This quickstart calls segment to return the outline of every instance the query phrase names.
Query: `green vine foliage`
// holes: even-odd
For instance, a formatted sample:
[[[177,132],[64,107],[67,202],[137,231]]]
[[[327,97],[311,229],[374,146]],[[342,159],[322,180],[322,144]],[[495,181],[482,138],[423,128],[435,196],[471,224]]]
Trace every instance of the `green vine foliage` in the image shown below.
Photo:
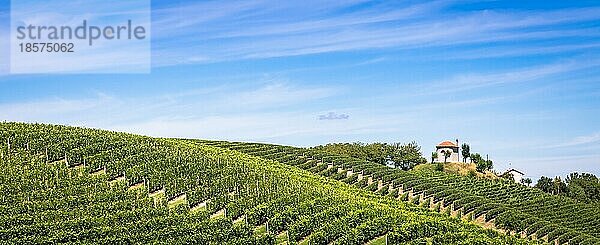
[[[11,244],[52,244],[57,243],[110,244],[273,244],[283,238],[289,242],[306,242],[310,244],[363,244],[384,236],[389,244],[430,242],[436,244],[524,244],[536,242],[501,234],[433,211],[425,204],[421,207],[409,203],[406,192],[399,198],[398,191],[384,192],[377,185],[380,179],[384,184],[427,195],[427,200],[458,200],[472,198],[462,204],[466,208],[474,201],[501,207],[496,215],[499,225],[514,226],[515,217],[527,218],[519,227],[542,222],[539,231],[557,239],[576,241],[588,243],[597,241],[597,212],[575,203],[565,203],[539,193],[517,188],[516,194],[503,191],[515,186],[502,182],[479,182],[438,172],[432,173],[408,172],[349,158],[343,158],[316,151],[290,147],[256,144],[157,138],[100,130],[41,124],[0,123],[0,197],[0,241]],[[563,214],[576,207],[582,210],[568,213],[581,216],[569,220],[563,219]],[[551,207],[554,212],[549,221],[540,214]],[[353,172],[345,177],[337,175],[337,168]],[[368,185],[370,178],[376,185]],[[336,169],[327,168],[330,163]]]
[[[350,157],[337,155],[314,149],[308,149],[268,144],[189,140],[197,144],[214,146],[235,150],[302,168],[306,158],[324,162],[356,173],[347,178],[343,182],[353,184],[357,187],[377,192],[372,186],[367,185],[366,179],[350,178],[359,174],[363,176],[370,176],[375,181],[382,180],[385,185],[401,186],[405,193],[396,195],[394,199],[419,205],[419,200],[410,198],[407,192],[420,193],[425,193],[427,197],[432,197],[434,202],[444,201],[444,211],[449,216],[451,207],[460,214],[464,214],[465,219],[476,219],[480,217],[486,222],[492,222],[498,228],[537,237],[547,236],[550,241],[573,244],[600,243],[600,209],[597,205],[581,202],[562,196],[550,195],[534,188],[530,188],[512,181],[500,178],[495,180],[474,178],[447,173],[440,171],[405,171]]]

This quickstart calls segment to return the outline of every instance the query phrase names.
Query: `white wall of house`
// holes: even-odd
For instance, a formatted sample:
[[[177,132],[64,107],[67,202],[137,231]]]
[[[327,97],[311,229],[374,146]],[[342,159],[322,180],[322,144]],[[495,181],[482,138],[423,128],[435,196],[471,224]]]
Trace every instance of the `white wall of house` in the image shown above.
[[[436,151],[438,155],[438,157],[436,160],[436,162],[444,162],[444,158],[445,158],[443,151],[449,151],[453,152],[450,157],[448,157],[446,161],[449,162],[459,162],[459,158],[458,151],[452,150],[454,149],[449,147],[447,148],[438,148]]]
[[[511,175],[512,173],[513,178],[516,183],[521,183],[522,178],[523,180],[524,175],[516,171],[510,171]]]

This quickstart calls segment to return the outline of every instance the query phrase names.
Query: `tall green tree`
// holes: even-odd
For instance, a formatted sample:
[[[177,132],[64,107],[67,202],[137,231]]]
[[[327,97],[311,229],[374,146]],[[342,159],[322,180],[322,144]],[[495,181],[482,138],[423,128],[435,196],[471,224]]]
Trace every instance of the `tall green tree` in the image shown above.
[[[568,189],[567,190],[567,185],[563,182],[559,176],[558,176],[554,178],[553,182],[554,192],[551,194],[557,194],[555,195],[567,193]]]
[[[406,170],[412,169],[416,165],[421,164],[426,162],[426,159],[422,157],[421,151],[421,147],[414,141],[407,144],[396,143],[392,144],[388,148],[388,153],[389,159],[393,162],[394,166],[401,169]]]
[[[475,163],[477,171],[484,173],[486,170],[491,170],[493,167],[493,161],[484,159],[479,153],[473,153],[475,154],[471,154],[471,159],[473,163]]]
[[[437,159],[439,157],[437,152],[433,151],[435,152],[432,152],[431,157],[431,163],[434,163],[435,159]]]
[[[471,161],[472,162],[476,164],[478,164],[480,162],[484,161],[483,157],[478,153],[475,153],[470,155]]]
[[[464,143],[463,143],[461,147],[461,151],[463,160],[463,162],[466,162],[466,159],[470,157],[470,146],[468,144]]]
[[[543,176],[538,180],[538,181],[535,186],[535,188],[537,188],[545,192],[556,195],[563,194],[567,194],[568,191],[567,186],[558,176],[553,179]]]
[[[568,175],[563,182],[559,176],[553,179],[543,176],[538,181],[535,187],[547,193],[566,196],[583,202],[592,203],[600,203],[600,179],[594,175],[589,173],[579,173],[575,172]]]
[[[364,150],[363,150],[366,154],[368,159],[371,161],[381,164],[386,165],[390,157],[390,150],[391,152],[390,146],[385,143],[374,143],[370,144],[364,145]]]
[[[544,176],[541,176],[539,180],[537,182],[534,187],[539,189],[547,193],[551,193],[553,189],[553,186],[552,179],[549,178]]]
[[[578,172],[569,174],[565,180],[567,184],[568,192],[568,196],[569,196],[575,199],[580,200],[587,202],[596,202],[600,201],[600,181],[595,175],[588,173],[576,173]]]

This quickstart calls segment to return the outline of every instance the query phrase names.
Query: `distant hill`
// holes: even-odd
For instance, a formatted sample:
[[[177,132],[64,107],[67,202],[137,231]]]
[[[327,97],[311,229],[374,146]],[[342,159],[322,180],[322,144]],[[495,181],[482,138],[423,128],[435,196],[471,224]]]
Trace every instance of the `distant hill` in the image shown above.
[[[424,206],[468,220],[473,220],[481,226],[505,230],[524,238],[550,242],[577,244],[600,244],[600,206],[582,203],[566,197],[547,194],[535,188],[529,188],[510,180],[499,178],[475,178],[451,173],[455,170],[461,172],[468,170],[468,166],[445,166],[448,172],[434,171],[405,171],[350,157],[333,154],[318,150],[266,144],[249,143],[194,141],[203,144],[232,149],[306,169],[324,176],[384,195]],[[320,166],[331,166],[328,170]]]
[[[0,188],[2,199],[0,206],[0,238],[4,243],[23,244],[31,243],[136,244],[160,243],[169,244],[276,244],[291,243],[314,244],[414,243],[453,244],[523,244],[536,242],[495,231],[514,228],[516,219],[522,219],[522,225],[532,222],[539,226],[534,233],[552,240],[568,240],[570,244],[597,242],[597,214],[585,206],[576,206],[580,212],[571,215],[582,215],[568,221],[561,216],[574,204],[562,203],[544,218],[539,216],[548,210],[527,211],[514,208],[510,202],[496,205],[488,195],[464,195],[487,184],[501,200],[515,186],[505,183],[484,182],[472,186],[462,177],[444,174],[416,174],[343,158],[337,158],[298,148],[270,145],[155,138],[100,130],[40,124],[0,123]],[[521,189],[516,189],[515,202],[523,202]],[[455,192],[460,185],[465,192]],[[531,196],[532,206],[538,197]],[[439,183],[448,183],[443,189]],[[432,180],[424,184],[421,179]]]

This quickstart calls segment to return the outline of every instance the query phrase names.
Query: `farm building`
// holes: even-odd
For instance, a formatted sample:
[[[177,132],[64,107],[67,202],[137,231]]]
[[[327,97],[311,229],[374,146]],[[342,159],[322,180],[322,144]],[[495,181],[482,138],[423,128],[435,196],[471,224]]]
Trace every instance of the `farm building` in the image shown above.
[[[458,145],[458,140],[456,140],[456,143],[450,141],[446,141],[439,143],[436,147],[436,151],[438,155],[438,158],[434,161],[437,162],[443,162],[445,161],[445,157],[444,152],[446,151],[450,151],[451,155],[446,159],[446,162],[459,162],[459,152],[460,148]]]
[[[522,172],[514,169],[510,169],[508,170],[501,175],[504,176],[505,176],[509,174],[513,176],[512,177],[516,183],[521,183],[521,181],[523,178],[525,174]]]

